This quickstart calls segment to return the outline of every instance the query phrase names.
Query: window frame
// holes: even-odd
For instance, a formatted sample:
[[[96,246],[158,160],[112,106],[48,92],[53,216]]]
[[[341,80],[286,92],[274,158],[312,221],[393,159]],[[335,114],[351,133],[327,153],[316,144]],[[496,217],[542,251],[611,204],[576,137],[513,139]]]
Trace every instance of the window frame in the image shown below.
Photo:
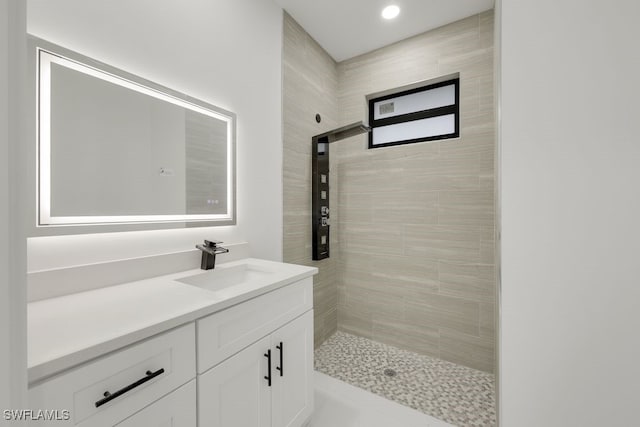
[[[369,125],[371,129],[368,138],[368,149],[380,148],[392,146],[410,144],[422,142],[456,138],[460,137],[460,77],[456,76],[445,80],[408,89],[390,93],[384,92],[388,94],[368,98],[368,105]],[[455,92],[455,100],[454,104],[447,106],[428,109],[380,119],[374,119],[374,104],[385,100],[392,99],[407,95],[422,92],[454,84]],[[409,122],[417,120],[447,115],[454,114],[454,132],[448,134],[444,134],[389,142],[377,144],[373,144],[373,130],[378,127]]]

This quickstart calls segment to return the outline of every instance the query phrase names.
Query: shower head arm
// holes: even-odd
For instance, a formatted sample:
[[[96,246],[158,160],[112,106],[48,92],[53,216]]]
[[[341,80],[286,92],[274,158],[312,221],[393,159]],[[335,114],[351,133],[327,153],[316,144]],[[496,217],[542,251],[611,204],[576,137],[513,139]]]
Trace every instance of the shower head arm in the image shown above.
[[[332,130],[315,136],[312,139],[312,141],[322,142],[326,142],[331,143],[354,136],[371,131],[371,128],[360,121],[338,128]]]

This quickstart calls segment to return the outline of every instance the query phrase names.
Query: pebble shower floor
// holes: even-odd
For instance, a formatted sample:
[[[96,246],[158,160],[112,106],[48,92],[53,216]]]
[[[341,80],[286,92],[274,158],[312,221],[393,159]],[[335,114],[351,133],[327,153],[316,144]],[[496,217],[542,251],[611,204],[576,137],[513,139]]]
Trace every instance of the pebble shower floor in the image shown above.
[[[438,359],[403,350],[367,339],[342,332],[336,332],[315,351],[315,369],[330,376],[412,408],[459,427],[487,427],[496,425],[494,382],[494,375]],[[395,370],[395,375],[384,374],[387,369]]]

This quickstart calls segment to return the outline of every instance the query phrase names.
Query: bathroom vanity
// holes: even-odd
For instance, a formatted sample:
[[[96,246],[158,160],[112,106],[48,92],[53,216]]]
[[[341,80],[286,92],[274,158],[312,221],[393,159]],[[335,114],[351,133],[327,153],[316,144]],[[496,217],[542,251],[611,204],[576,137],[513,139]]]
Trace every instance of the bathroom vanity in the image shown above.
[[[230,426],[301,426],[307,422],[313,410],[313,300],[312,277],[318,270],[314,268],[249,258],[222,264],[211,271],[193,270],[32,302],[28,308],[29,334],[29,405],[34,410],[48,410],[52,425],[105,426]]]
[[[203,251],[202,270],[194,269],[197,250],[174,252],[170,243],[163,251],[146,242],[139,258],[109,254],[108,261],[65,261],[64,267],[28,272],[28,352],[29,404],[38,425],[111,426],[147,426],[294,427],[304,425],[313,410],[313,276],[318,270],[314,268],[241,257],[215,264],[215,255],[230,252],[211,239],[198,247]],[[29,37],[29,62],[33,108],[32,144],[26,149],[30,167],[26,186],[35,190],[28,207],[32,237],[166,229],[185,229],[236,224],[236,114],[36,37]]]

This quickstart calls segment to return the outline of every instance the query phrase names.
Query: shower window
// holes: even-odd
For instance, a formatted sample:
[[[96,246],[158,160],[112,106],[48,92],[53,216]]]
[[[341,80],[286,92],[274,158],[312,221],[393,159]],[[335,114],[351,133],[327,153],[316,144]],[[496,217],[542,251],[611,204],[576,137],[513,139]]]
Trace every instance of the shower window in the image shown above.
[[[416,87],[397,89],[380,96],[368,97],[369,113],[369,124],[372,130],[369,134],[369,148],[374,148],[413,143],[459,137],[459,77],[435,83],[421,85]]]

